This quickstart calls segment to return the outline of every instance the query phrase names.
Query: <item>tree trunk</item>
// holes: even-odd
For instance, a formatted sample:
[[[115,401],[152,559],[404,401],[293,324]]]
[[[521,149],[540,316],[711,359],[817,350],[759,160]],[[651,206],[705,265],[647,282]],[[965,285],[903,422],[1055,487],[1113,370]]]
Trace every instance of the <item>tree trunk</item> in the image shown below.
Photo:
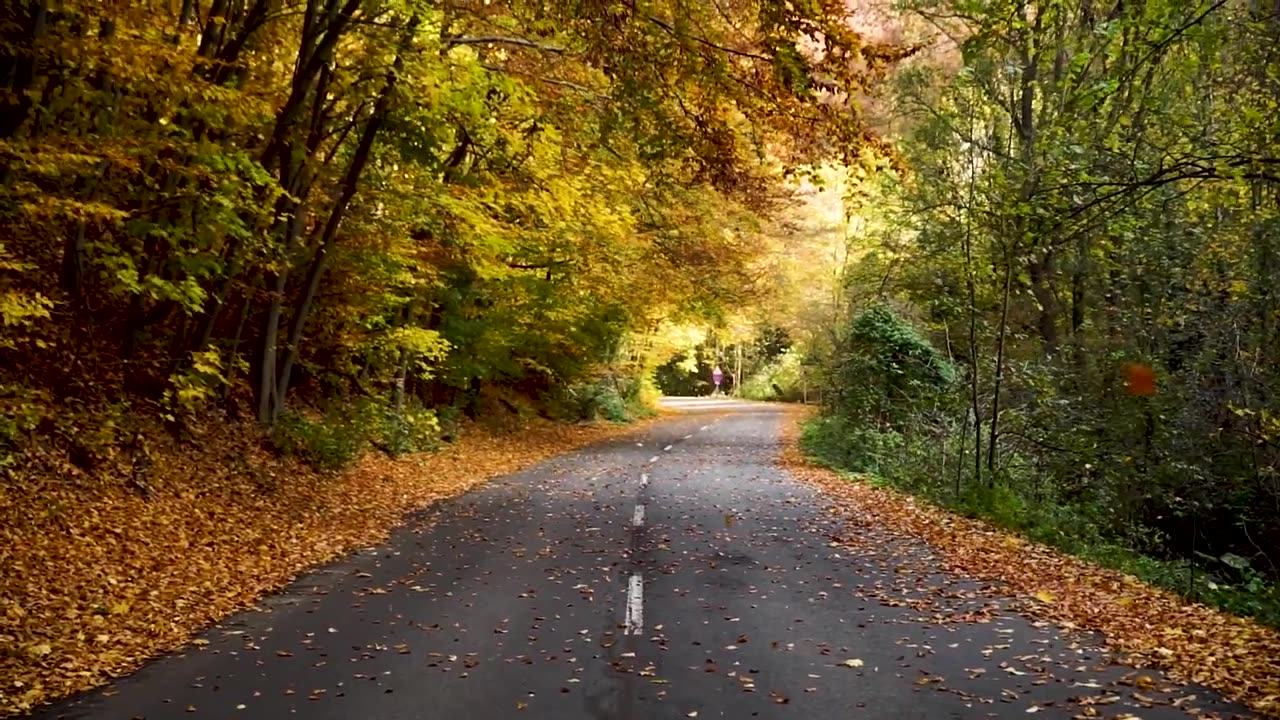
[[[35,44],[46,32],[48,20],[48,0],[29,0],[25,3],[20,1],[5,2],[6,8],[1,14],[4,43],[0,52],[0,80],[7,80],[7,90],[0,99],[0,138],[13,137],[24,124],[34,105],[34,101],[29,91],[36,81],[36,61]]]
[[[1047,252],[1041,259],[1028,265],[1032,292],[1039,306],[1037,328],[1048,353],[1052,353],[1058,345],[1058,339],[1056,317],[1056,301],[1052,290],[1053,252]]]
[[[342,182],[340,193],[331,209],[318,241],[316,253],[309,268],[303,295],[292,320],[284,363],[273,386],[274,409],[267,413],[268,423],[272,423],[283,408],[289,386],[292,369],[297,359],[302,334],[326,267],[327,256],[350,204],[357,192],[359,180],[370,158],[374,142],[389,113],[391,104],[404,64],[404,57],[420,19],[415,15],[407,23],[398,52],[370,117],[364,128]]]
[[[1071,332],[1073,337],[1078,336],[1084,323],[1086,315],[1086,291],[1088,252],[1088,241],[1082,232],[1077,242],[1075,263],[1072,271],[1071,308]]]
[[[970,111],[969,140],[969,179],[968,206],[966,210],[965,231],[962,242],[964,253],[969,316],[968,331],[969,359],[971,373],[969,386],[975,433],[974,472],[974,483],[980,483],[982,475],[982,445],[981,432],[979,360],[977,337],[977,321],[978,309],[976,301],[976,279],[974,273],[972,243],[972,226],[976,179],[975,115],[971,104]]]
[[[994,472],[997,460],[998,438],[998,426],[1000,406],[1000,395],[1003,377],[1005,344],[1012,276],[1012,254],[1006,249],[1005,274],[1000,324],[998,332],[996,360],[990,428],[989,447],[987,456],[988,484],[992,484],[994,480]]]

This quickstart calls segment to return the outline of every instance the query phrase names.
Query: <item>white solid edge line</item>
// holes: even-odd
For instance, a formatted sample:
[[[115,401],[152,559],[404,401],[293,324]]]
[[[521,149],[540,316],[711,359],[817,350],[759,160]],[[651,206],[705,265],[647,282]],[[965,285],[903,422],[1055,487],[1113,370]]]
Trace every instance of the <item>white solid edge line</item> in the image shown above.
[[[644,525],[645,508],[644,504],[637,504],[634,511],[632,525],[638,527]]]
[[[625,621],[626,634],[639,635],[643,633],[643,582],[641,574],[637,572],[630,577],[626,606]]]

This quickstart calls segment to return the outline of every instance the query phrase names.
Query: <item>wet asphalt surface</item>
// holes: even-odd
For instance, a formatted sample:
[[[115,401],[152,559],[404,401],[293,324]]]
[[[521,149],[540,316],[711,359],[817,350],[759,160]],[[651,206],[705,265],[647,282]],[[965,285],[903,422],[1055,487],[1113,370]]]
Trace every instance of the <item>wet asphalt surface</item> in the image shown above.
[[[164,657],[107,688],[46,709],[41,718],[267,718],[639,720],[653,718],[937,718],[1123,718],[1252,717],[1201,688],[1185,687],[1113,662],[1098,638],[1020,616],[997,588],[935,571],[939,565],[924,545],[868,528],[850,529],[817,493],[776,467],[781,412],[770,405],[685,401],[683,415],[626,438],[553,459],[412,516],[387,542],[312,572],[278,594],[208,630],[183,653]]]

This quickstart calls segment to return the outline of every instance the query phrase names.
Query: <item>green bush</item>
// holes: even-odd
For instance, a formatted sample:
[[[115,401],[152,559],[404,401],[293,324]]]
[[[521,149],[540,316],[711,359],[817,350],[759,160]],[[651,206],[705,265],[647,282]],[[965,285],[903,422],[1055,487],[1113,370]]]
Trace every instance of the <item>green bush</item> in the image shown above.
[[[302,413],[290,411],[282,415],[273,429],[272,440],[277,450],[283,455],[299,457],[317,469],[335,471],[349,466],[356,460],[368,441],[367,432],[361,425],[351,422],[347,413],[329,412],[321,420],[315,420]]]
[[[802,355],[793,349],[789,349],[745,379],[741,391],[743,397],[756,400],[799,401],[803,395],[802,378]]]
[[[43,395],[24,385],[14,385],[0,384],[0,469],[13,464],[27,434],[36,429],[47,413],[46,401]]]
[[[956,379],[955,370],[949,361],[913,327],[884,305],[874,305],[853,318],[836,361],[835,386],[831,389],[832,409],[838,414],[864,422],[871,421],[881,426],[898,425],[908,420],[911,415],[936,402]]]
[[[441,424],[434,410],[415,405],[410,405],[397,412],[391,407],[384,408],[381,414],[381,420],[377,428],[377,437],[373,442],[390,456],[395,457],[412,453],[438,449],[441,441]]]
[[[569,386],[547,401],[551,415],[557,419],[575,421],[581,420],[594,421],[602,419],[619,423],[628,422],[652,412],[652,404],[659,393],[651,377],[608,376],[589,382],[580,383]]]
[[[306,413],[290,412],[283,415],[275,426],[272,436],[274,447],[283,454],[299,457],[317,469],[335,471],[348,467],[355,462],[366,448],[371,445],[394,457],[437,448],[441,437],[440,423],[434,411],[415,404],[408,404],[399,413],[382,399],[364,398],[355,401],[331,403],[320,420]]]
[[[603,418],[613,422],[626,422],[629,418],[626,402],[617,388],[604,385],[594,385],[584,388],[580,406],[580,417],[593,420]]]

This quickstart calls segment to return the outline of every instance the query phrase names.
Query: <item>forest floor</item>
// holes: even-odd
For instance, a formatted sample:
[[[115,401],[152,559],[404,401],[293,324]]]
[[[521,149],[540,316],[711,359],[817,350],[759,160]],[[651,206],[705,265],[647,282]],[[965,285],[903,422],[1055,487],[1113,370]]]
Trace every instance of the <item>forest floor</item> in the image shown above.
[[[993,585],[992,591],[1023,598],[1019,610],[1065,627],[1101,633],[1123,661],[1138,668],[1150,667],[1164,670],[1172,678],[1209,687],[1268,716],[1280,718],[1280,632],[1247,619],[1233,616],[1141,582],[1135,577],[1099,567],[978,520],[959,516],[892,488],[880,487],[853,476],[824,467],[805,455],[798,441],[800,428],[810,413],[799,407],[789,417],[783,463],[794,476],[821,488],[835,503],[852,529],[846,539],[859,538],[858,528],[868,528],[926,542],[944,563],[938,570],[959,573]]]
[[[395,459],[369,452],[348,472],[321,474],[294,460],[278,458],[261,446],[255,431],[213,425],[185,444],[157,434],[145,482],[133,484],[123,462],[88,473],[56,454],[46,454],[0,484],[0,716],[26,711],[38,704],[97,686],[134,670],[149,659],[185,644],[197,631],[281,587],[303,571],[356,549],[381,542],[406,514],[546,458],[635,429],[637,425],[597,424],[570,425],[536,421],[514,432],[473,429],[440,451]]]

